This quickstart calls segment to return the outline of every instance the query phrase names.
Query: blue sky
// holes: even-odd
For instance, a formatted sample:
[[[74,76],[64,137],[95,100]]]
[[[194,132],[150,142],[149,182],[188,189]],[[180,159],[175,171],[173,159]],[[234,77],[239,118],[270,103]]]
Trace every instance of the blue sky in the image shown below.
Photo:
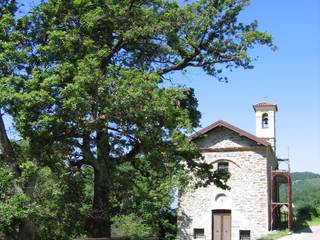
[[[191,70],[184,74],[178,74],[174,76],[178,81],[194,88],[199,102],[199,109],[202,114],[201,124],[203,128],[220,118],[247,131],[255,134],[255,114],[251,105],[263,101],[270,101],[278,104],[279,110],[276,117],[277,137],[277,153],[279,157],[288,157],[288,146],[290,150],[291,167],[293,171],[311,171],[320,173],[320,0],[295,1],[289,0],[271,0],[265,1],[253,0],[241,15],[241,20],[247,22],[257,19],[259,23],[259,30],[271,33],[278,48],[276,52],[260,46],[251,52],[252,56],[259,56],[253,70],[236,70],[232,72],[224,72],[229,79],[229,83],[222,83],[198,70]],[[25,4],[24,10],[34,5],[32,0],[19,0]]]
[[[221,83],[199,71],[191,70],[185,75],[180,74],[176,76],[190,86],[194,87],[199,103],[199,108],[202,113],[201,123],[203,127],[217,120],[222,119],[247,131],[255,134],[255,114],[252,107],[253,104],[262,101],[270,101],[278,104],[279,110],[276,117],[277,145],[277,157],[288,157],[288,146],[290,150],[291,167],[293,171],[311,171],[320,173],[320,1],[316,0],[297,1],[283,0],[272,0],[264,1],[254,0],[245,10],[241,16],[242,21],[246,22],[257,19],[259,23],[259,30],[271,33],[278,48],[275,52],[263,47],[259,47],[251,52],[252,56],[259,56],[253,70],[236,70],[232,72],[224,72],[229,79],[229,83]]]

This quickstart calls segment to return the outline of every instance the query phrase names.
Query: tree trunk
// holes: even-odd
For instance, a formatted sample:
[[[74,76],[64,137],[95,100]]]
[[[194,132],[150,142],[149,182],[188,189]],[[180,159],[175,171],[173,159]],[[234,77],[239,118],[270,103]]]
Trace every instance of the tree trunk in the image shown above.
[[[93,205],[93,209],[91,217],[91,223],[89,223],[89,232],[92,237],[111,237],[111,218],[110,214],[111,202],[111,196],[110,192],[111,186],[112,166],[109,157],[109,153],[108,138],[106,130],[100,130],[101,131],[97,131],[96,143],[97,149],[97,159],[94,169],[94,190]]]
[[[94,188],[93,207],[91,215],[89,219],[89,232],[90,236],[95,237],[111,237],[111,230],[110,207],[110,189],[107,171],[106,172],[104,168],[94,169]]]
[[[19,231],[18,240],[34,240],[36,236],[35,224],[31,221],[27,219],[22,221],[19,227]]]
[[[11,166],[16,166],[16,162],[14,160],[14,155],[11,143],[9,139],[7,134],[2,116],[1,109],[0,112],[0,163],[6,162],[5,163],[10,165]]]
[[[19,227],[19,233],[18,240],[32,240],[36,239],[36,235],[38,231],[38,227],[34,222],[34,220],[31,216],[26,219],[22,220]],[[24,194],[29,197],[31,201],[36,201],[35,196],[35,187],[37,183],[38,179],[38,177],[37,173],[33,173],[33,174],[28,176],[25,180],[24,184],[23,189]],[[30,142],[30,152],[32,156],[32,161],[37,165],[40,163],[41,155],[40,149],[43,149],[35,142],[38,142],[31,139]]]
[[[36,239],[37,227],[32,218],[33,217],[29,217],[29,218],[22,220],[20,224],[19,229],[18,240],[32,240]],[[32,175],[27,179],[25,184],[24,185],[24,192],[32,201],[36,201],[34,199],[34,189],[37,181],[37,177],[36,175]]]

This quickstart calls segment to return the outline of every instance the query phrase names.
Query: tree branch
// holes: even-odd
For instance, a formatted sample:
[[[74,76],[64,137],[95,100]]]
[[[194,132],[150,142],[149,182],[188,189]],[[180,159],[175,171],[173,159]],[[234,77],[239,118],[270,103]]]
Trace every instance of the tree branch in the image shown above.
[[[107,66],[108,64],[108,63],[115,54],[117,52],[125,45],[125,43],[121,37],[118,41],[113,47],[108,55],[109,56],[107,56],[102,60],[101,65],[103,67]]]
[[[191,61],[188,65],[188,66],[197,67],[202,67],[214,64],[221,63],[225,63],[234,61],[241,60],[241,57],[239,56],[228,56],[220,58],[219,58],[215,60],[210,60],[197,63],[192,63]]]
[[[90,137],[88,132],[85,132],[83,135],[83,144],[79,144],[81,145],[79,146],[83,154],[84,158],[87,163],[95,168],[96,166],[95,158],[91,150],[90,145]]]
[[[83,165],[88,165],[92,166],[92,164],[88,161],[84,160],[86,159],[81,159],[79,160],[75,160],[68,162],[70,163],[70,167],[71,171],[75,171],[80,169]]]
[[[114,131],[118,133],[122,134],[127,137],[134,141],[134,142],[138,142],[138,140],[132,136],[127,133],[120,130],[116,128],[113,128],[108,126],[108,130]]]
[[[134,159],[136,155],[140,153],[140,146],[139,144],[135,144],[131,151],[130,151],[125,155],[117,158],[117,163],[118,165],[128,162],[133,162]]]
[[[193,53],[189,55],[184,57],[181,61],[176,64],[166,68],[162,69],[158,71],[158,74],[163,75],[172,71],[182,70],[183,69],[188,66],[189,66],[190,62],[191,61],[198,55],[199,55],[201,50],[199,48],[195,48]]]

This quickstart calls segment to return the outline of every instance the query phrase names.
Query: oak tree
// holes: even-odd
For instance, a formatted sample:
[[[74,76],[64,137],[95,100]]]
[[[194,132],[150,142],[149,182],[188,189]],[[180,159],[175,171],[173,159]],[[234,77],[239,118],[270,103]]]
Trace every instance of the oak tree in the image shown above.
[[[41,157],[48,150],[53,153],[55,144],[66,146],[66,157],[61,160],[73,168],[92,167],[94,174],[94,189],[91,213],[88,217],[88,231],[92,237],[110,237],[111,216],[115,214],[111,202],[116,197],[120,203],[124,193],[134,182],[135,174],[166,177],[174,175],[185,176],[182,172],[191,172],[198,186],[203,186],[213,183],[221,187],[225,187],[226,176],[212,171],[212,166],[202,162],[197,147],[188,139],[188,135],[199,125],[200,114],[197,110],[197,102],[193,90],[174,81],[173,72],[192,68],[201,68],[207,73],[221,80],[222,69],[241,67],[246,69],[252,67],[252,60],[248,51],[256,45],[265,45],[273,48],[271,35],[257,30],[257,22],[246,24],[238,21],[239,14],[250,1],[244,0],[199,0],[181,4],[177,1],[157,0],[48,0],[33,8],[30,14],[18,17],[10,36],[18,36],[19,40],[1,38],[0,49],[9,46],[13,50],[0,55],[0,70],[10,61],[13,70],[8,74],[0,73],[0,103],[6,112],[13,117],[16,128],[20,135],[29,140],[39,161],[48,161]],[[10,60],[12,51],[19,57],[17,61]]]

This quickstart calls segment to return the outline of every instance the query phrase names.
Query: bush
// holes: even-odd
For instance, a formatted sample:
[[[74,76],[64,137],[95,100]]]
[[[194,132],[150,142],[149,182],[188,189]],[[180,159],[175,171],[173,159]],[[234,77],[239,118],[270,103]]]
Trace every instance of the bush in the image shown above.
[[[315,217],[318,217],[320,213],[318,211],[316,208],[310,205],[305,205],[307,206],[302,207],[297,210],[297,219],[305,221],[308,220],[310,220]]]

